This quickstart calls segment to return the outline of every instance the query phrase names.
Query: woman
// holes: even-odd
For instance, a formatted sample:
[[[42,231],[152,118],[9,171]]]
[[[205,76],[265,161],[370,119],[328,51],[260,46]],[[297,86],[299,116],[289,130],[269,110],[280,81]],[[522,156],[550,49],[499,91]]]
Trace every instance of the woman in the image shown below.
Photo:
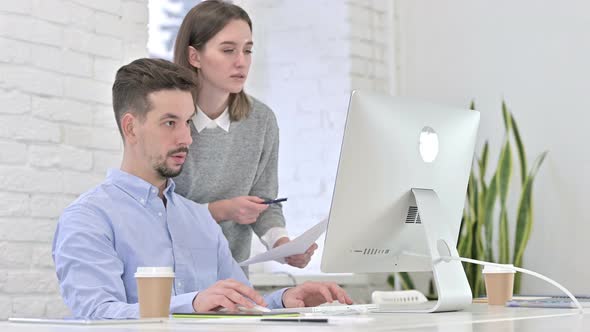
[[[266,200],[276,198],[278,191],[277,166],[278,162],[279,133],[275,115],[265,104],[245,94],[243,88],[250,68],[253,44],[252,39],[252,23],[247,13],[238,6],[220,1],[212,0],[202,2],[190,10],[180,26],[175,45],[174,62],[194,71],[197,80],[196,103],[197,112],[194,118],[192,132],[193,142],[181,175],[176,180],[176,192],[198,203],[207,203],[212,216],[221,226],[236,261],[240,262],[250,257],[252,230],[269,249],[289,241],[281,204],[262,204]],[[314,244],[304,254],[287,257],[285,261],[290,265],[302,268],[306,266],[318,245]]]

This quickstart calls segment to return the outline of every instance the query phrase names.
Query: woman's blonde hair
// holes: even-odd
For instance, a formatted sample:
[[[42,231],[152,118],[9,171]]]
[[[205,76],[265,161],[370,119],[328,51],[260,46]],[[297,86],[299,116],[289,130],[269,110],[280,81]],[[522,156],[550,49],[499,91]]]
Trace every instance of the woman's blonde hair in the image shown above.
[[[239,6],[229,3],[217,0],[210,0],[202,2],[191,9],[184,18],[177,35],[174,52],[174,63],[190,69],[197,76],[197,95],[200,88],[198,80],[199,71],[189,63],[188,48],[191,46],[198,50],[202,50],[206,43],[227,25],[231,20],[242,20],[246,22],[252,32],[252,23],[247,13]],[[238,93],[230,93],[228,101],[229,114],[232,121],[238,121],[248,116],[251,108],[251,103],[249,98],[243,90]]]

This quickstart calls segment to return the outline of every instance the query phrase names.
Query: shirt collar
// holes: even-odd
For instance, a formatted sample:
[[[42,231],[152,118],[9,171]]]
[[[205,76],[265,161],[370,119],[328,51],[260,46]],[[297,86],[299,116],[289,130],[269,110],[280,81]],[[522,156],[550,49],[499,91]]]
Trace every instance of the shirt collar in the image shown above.
[[[107,173],[107,180],[128,194],[141,204],[145,206],[149,200],[158,196],[158,188],[141,178],[129,173],[123,171],[119,169],[109,169]],[[167,185],[164,190],[164,194],[167,200],[168,201],[174,203],[174,194],[175,184],[173,180],[169,178],[167,181]]]
[[[197,111],[193,118],[193,122],[196,130],[200,133],[203,129],[208,128],[212,128],[219,127],[225,131],[229,133],[229,128],[231,123],[228,108],[225,109],[220,116],[213,120],[208,117],[197,104]]]

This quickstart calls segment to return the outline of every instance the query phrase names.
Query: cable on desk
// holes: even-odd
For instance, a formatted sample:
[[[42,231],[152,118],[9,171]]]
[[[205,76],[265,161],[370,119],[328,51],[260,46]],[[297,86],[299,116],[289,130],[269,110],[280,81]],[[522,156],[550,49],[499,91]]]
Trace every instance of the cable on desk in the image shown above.
[[[579,310],[579,313],[584,313],[584,310],[582,306],[571,292],[557,282],[545,276],[533,271],[522,268],[507,265],[488,262],[476,260],[468,258],[449,256],[442,256],[439,258],[434,260],[433,263],[438,263],[441,261],[445,261],[454,260],[469,263],[485,266],[488,265],[512,270],[523,273],[528,274],[543,280],[555,286],[565,293],[574,303]],[[408,252],[404,252],[405,255],[424,257],[430,258],[430,256],[416,253]]]

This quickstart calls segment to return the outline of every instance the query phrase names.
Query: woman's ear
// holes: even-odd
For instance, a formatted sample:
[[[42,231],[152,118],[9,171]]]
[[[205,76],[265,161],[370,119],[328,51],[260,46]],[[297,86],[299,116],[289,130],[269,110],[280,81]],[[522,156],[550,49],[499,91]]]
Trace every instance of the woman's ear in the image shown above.
[[[196,68],[199,68],[200,70],[201,65],[200,58],[200,54],[198,50],[197,50],[192,46],[188,46],[188,60],[191,65]]]
[[[125,113],[121,119],[121,128],[125,142],[132,144],[137,141],[137,130],[136,125],[137,119],[130,113]]]

